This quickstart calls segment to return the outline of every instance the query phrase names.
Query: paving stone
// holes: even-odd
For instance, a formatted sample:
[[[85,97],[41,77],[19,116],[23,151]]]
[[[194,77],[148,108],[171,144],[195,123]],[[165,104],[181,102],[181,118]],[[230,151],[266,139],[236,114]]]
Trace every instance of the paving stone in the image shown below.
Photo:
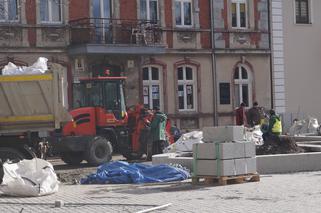
[[[182,212],[220,212],[228,213],[233,212],[244,212],[248,213],[265,212],[281,213],[286,212],[301,213],[303,212],[316,213],[320,212],[321,193],[321,172],[308,172],[306,173],[301,173],[261,176],[261,181],[252,183],[236,184],[216,187],[210,186],[193,186],[190,182],[153,186],[131,185],[61,185],[58,193],[50,196],[31,198],[0,197],[0,212],[9,213],[18,213],[24,207],[23,213],[60,213],[127,212],[135,212],[150,208],[145,204],[161,205],[172,203],[173,205],[159,212],[181,213]],[[64,200],[65,204],[70,204],[60,208],[54,208],[54,200]],[[130,206],[125,204],[141,204],[141,206]]]
[[[204,127],[203,130],[203,141],[208,142],[221,142],[240,141],[244,141],[245,137],[244,136],[244,127],[240,126],[220,126],[216,127]]]

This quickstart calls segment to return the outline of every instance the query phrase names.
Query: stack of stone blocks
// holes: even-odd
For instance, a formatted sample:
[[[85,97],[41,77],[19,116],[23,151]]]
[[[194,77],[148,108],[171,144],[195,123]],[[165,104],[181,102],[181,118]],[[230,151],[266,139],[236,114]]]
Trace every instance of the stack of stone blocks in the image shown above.
[[[250,174],[256,173],[256,159],[255,142],[245,141],[244,126],[222,126],[218,127],[207,127],[203,128],[203,139],[204,143],[193,144],[193,176],[230,176]]]

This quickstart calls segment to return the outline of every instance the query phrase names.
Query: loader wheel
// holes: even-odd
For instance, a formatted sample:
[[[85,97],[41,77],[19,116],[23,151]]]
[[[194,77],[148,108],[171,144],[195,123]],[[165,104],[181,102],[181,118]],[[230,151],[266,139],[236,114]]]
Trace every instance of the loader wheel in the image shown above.
[[[110,142],[104,138],[100,137],[95,137],[88,145],[88,147],[86,153],[86,161],[92,165],[99,165],[110,161],[112,157],[112,146]]]
[[[71,165],[79,165],[83,160],[84,159],[83,154],[82,152],[65,152],[60,154],[61,156],[61,158],[66,164]]]
[[[0,149],[0,157],[3,162],[7,161],[5,160],[10,160],[14,162],[17,162],[21,160],[25,159],[25,158],[24,154],[17,150],[12,148],[8,148],[2,147]]]
[[[139,160],[141,159],[143,154],[141,153],[134,153],[127,151],[125,152],[122,153],[122,154],[128,161],[135,160]]]

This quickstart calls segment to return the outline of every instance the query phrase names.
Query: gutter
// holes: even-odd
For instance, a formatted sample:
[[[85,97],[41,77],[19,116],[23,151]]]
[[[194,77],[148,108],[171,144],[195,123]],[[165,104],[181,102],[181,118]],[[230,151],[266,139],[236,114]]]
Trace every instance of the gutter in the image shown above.
[[[213,88],[213,102],[214,120],[214,126],[218,126],[218,118],[217,107],[218,109],[217,100],[217,80],[216,65],[215,46],[215,42],[214,35],[215,37],[214,28],[214,15],[213,4],[213,0],[210,0],[210,4],[211,22],[211,40],[212,54],[211,52],[212,61],[211,66],[212,64],[212,70]]]
[[[274,107],[274,96],[273,79],[273,59],[272,42],[271,20],[272,20],[271,16],[272,6],[271,1],[273,0],[269,0],[267,1],[268,7],[268,23],[269,39],[270,57],[270,76],[271,96],[271,109],[275,108]]]

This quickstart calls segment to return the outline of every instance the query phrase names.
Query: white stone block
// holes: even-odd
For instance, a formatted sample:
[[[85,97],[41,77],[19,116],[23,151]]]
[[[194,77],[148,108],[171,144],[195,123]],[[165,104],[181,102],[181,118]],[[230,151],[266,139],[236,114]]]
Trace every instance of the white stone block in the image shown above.
[[[253,158],[247,158],[239,159],[235,159],[236,171],[237,174],[239,175],[252,173],[256,173],[257,169],[256,168],[256,159],[255,157]]]
[[[256,173],[256,157],[252,158],[243,158],[239,159],[221,160],[195,160],[193,167],[193,174],[197,176],[226,176],[243,175],[251,173]]]
[[[227,159],[244,158],[253,157],[256,155],[255,148],[255,144],[252,142],[243,141],[245,142],[236,142],[214,143],[210,143],[194,144],[193,147],[193,156],[197,159],[221,159],[225,160]]]
[[[229,176],[236,175],[235,164],[234,160],[223,160],[219,161],[219,165],[217,161],[218,160],[197,160],[194,167],[193,171],[195,175],[200,176]]]
[[[203,130],[203,141],[206,142],[221,142],[240,141],[244,141],[244,127],[242,126],[221,126],[217,127],[204,127]]]
[[[243,157],[248,158],[252,158],[256,156],[256,146],[254,142],[246,142],[245,144],[244,142],[245,156]]]

